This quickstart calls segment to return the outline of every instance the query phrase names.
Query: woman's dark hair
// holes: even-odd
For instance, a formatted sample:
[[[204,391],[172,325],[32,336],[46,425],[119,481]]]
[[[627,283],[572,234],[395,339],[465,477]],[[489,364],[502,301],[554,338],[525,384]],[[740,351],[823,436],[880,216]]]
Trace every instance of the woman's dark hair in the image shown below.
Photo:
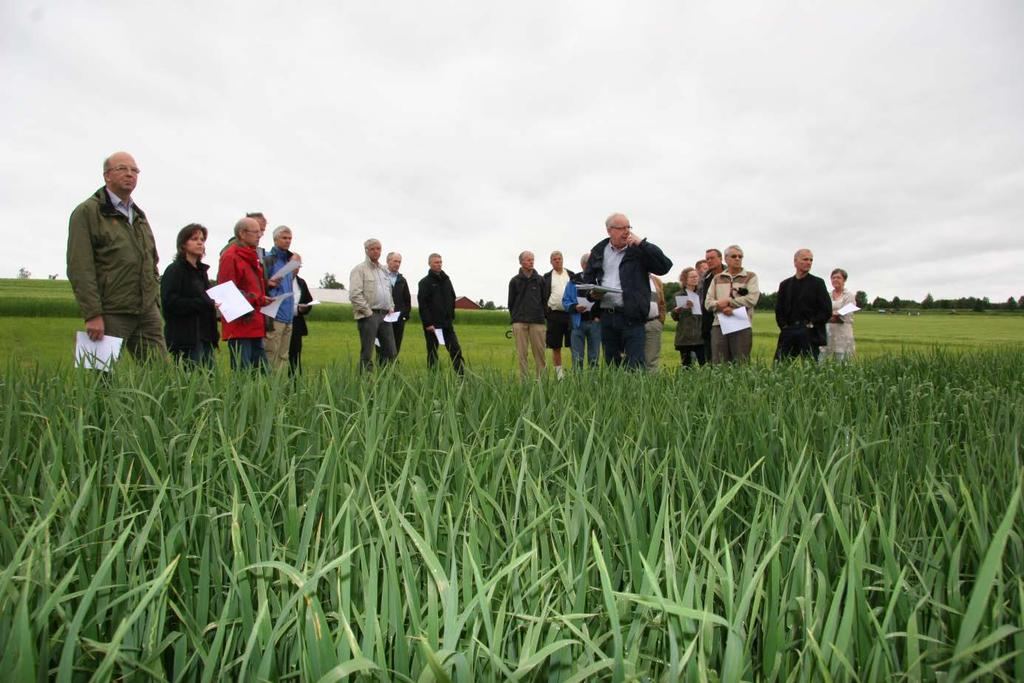
[[[200,224],[196,223],[191,223],[182,228],[177,235],[176,242],[177,252],[179,256],[184,256],[184,249],[185,245],[194,234],[198,232],[202,234],[205,240],[208,236],[208,232],[207,228]]]

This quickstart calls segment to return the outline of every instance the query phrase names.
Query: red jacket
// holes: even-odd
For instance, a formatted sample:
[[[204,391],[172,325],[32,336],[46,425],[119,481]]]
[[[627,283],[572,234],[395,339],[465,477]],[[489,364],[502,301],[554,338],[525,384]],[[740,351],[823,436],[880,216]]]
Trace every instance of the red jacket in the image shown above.
[[[263,268],[255,249],[234,242],[221,254],[218,275],[218,284],[231,280],[256,310],[229,322],[222,320],[222,339],[243,338],[260,338],[265,337],[264,316],[259,309],[267,304]]]

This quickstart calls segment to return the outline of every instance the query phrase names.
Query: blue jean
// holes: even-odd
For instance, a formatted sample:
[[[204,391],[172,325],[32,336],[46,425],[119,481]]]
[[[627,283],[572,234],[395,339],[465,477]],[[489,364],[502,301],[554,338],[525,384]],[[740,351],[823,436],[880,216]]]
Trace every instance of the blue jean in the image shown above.
[[[227,341],[229,349],[231,366],[232,370],[238,370],[257,369],[266,372],[267,360],[263,344],[263,338],[234,338]]]
[[[603,309],[601,313],[601,335],[606,366],[621,366],[624,359],[626,366],[630,369],[643,369],[645,364],[645,321],[636,322],[626,318],[619,312]]]
[[[601,344],[601,330],[600,321],[581,320],[579,326],[572,329],[570,337],[570,348],[574,368],[582,369],[584,360],[584,351],[586,350],[589,367],[597,367],[599,358],[599,348]]]

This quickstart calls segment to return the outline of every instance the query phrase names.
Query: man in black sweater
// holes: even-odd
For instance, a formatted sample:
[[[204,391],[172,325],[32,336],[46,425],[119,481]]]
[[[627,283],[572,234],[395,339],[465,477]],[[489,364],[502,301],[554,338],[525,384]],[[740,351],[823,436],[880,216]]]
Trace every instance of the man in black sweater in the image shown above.
[[[429,368],[435,368],[438,358],[438,346],[443,343],[446,347],[450,356],[454,370],[460,374],[464,373],[464,362],[459,342],[454,327],[455,302],[456,298],[450,278],[442,269],[442,257],[434,252],[428,258],[429,271],[426,276],[419,281],[417,298],[420,318],[423,325],[427,354],[427,363]]]
[[[520,378],[524,380],[528,377],[528,349],[532,349],[537,377],[542,377],[545,370],[545,306],[550,294],[544,279],[534,269],[534,254],[528,250],[519,254],[520,270],[510,281],[508,293],[508,305],[516,347]]]
[[[780,331],[775,360],[804,356],[817,359],[820,346],[825,345],[825,325],[832,315],[831,301],[823,280],[809,273],[813,262],[813,253],[808,249],[799,249],[794,255],[795,275],[780,283],[775,311],[776,319]]]

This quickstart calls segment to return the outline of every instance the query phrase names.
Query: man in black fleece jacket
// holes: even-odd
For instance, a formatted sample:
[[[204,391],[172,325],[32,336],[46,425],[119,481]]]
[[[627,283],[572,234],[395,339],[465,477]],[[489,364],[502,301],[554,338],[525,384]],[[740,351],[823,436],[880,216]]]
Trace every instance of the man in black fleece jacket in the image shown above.
[[[438,358],[438,346],[442,343],[437,334],[438,330],[450,356],[454,370],[460,374],[464,373],[464,362],[461,349],[454,327],[455,303],[456,298],[450,278],[442,269],[442,257],[434,252],[428,258],[429,271],[426,276],[419,281],[417,299],[420,318],[423,326],[426,345],[428,368],[435,368]]]

